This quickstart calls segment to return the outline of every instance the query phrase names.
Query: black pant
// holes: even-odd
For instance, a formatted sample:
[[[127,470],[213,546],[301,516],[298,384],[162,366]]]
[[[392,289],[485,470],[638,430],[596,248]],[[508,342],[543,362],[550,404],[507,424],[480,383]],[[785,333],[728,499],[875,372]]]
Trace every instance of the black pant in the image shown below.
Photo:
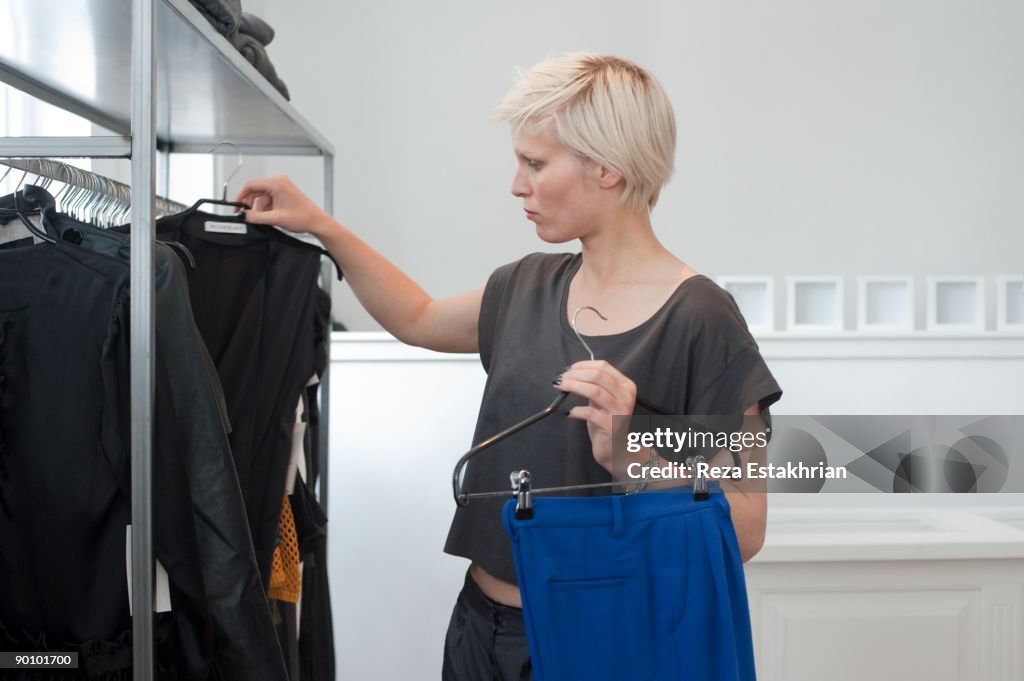
[[[521,609],[497,603],[486,596],[467,572],[464,586],[457,599],[446,636],[442,676],[442,681],[531,681],[532,677],[528,643]]]

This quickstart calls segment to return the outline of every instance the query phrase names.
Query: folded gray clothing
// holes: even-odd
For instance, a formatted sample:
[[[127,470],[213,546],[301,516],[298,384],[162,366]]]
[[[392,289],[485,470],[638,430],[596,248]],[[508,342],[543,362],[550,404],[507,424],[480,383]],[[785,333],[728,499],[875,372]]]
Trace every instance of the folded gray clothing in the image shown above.
[[[242,11],[241,20],[239,27],[239,33],[247,34],[257,39],[262,45],[266,46],[271,43],[275,35],[274,29],[262,19],[255,15],[248,12]]]
[[[238,31],[242,13],[241,6],[241,0],[190,0],[191,4],[197,8],[218,31],[229,38],[235,35]]]
[[[257,39],[250,35],[238,32],[232,39],[233,44],[240,52],[256,69],[262,75],[269,81],[271,85],[281,93],[285,98],[291,100],[287,87],[279,78],[273,65],[270,60],[265,48]]]

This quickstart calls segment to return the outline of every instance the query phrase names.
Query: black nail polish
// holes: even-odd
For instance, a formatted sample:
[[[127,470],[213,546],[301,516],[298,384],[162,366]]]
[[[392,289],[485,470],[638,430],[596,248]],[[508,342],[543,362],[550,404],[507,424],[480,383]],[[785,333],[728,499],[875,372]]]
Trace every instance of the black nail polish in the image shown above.
[[[562,380],[561,376],[558,377],[552,381],[552,384],[556,386],[560,385]]]

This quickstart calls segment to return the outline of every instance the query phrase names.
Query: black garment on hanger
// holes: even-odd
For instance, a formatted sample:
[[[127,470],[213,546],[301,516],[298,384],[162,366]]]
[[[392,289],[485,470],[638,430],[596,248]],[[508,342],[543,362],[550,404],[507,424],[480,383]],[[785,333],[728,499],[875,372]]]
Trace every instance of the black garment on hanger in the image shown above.
[[[54,670],[52,677],[120,679],[131,670],[131,643],[125,556],[126,528],[130,523],[130,440],[128,360],[128,270],[123,263],[63,242],[0,252],[0,575],[0,651],[80,652],[77,676]],[[198,560],[188,481],[180,458],[154,456],[154,476],[163,492],[154,499],[154,553],[168,571],[174,612],[155,617],[158,670],[163,678],[206,679],[212,652]]]
[[[0,197],[0,249],[19,248],[44,241],[40,235],[45,233],[41,224],[41,212],[45,209],[52,209],[55,200],[46,190],[34,185],[26,185],[15,193]],[[24,216],[38,229],[39,233],[33,233],[22,221],[20,216]]]
[[[26,214],[36,214],[45,209],[53,209],[54,199],[47,190],[35,185],[27,184],[15,193],[0,197],[0,225],[5,225],[17,218],[12,214],[4,215],[5,211],[18,210]]]
[[[295,518],[302,563],[302,594],[299,633],[299,656],[302,681],[335,681],[335,655],[333,638],[332,615],[328,581],[326,527],[327,519],[308,485],[301,482],[296,485],[295,493],[289,497]]]
[[[282,601],[275,599],[271,599],[271,608],[275,615],[275,620],[280,644],[284,653],[287,671],[290,681],[299,681],[300,677],[298,638],[298,609],[296,604]]]
[[[187,271],[194,318],[220,376],[232,429],[230,440],[264,589],[268,588],[291,444],[296,404],[315,368],[315,313],[321,249],[291,238],[275,229],[245,223],[242,217],[217,215],[196,211],[161,218],[157,223],[157,236],[182,243],[195,256],[196,268]]]
[[[299,647],[301,681],[335,681],[335,653],[327,563],[327,517],[314,495],[317,481],[321,480],[320,461],[320,441],[321,413],[317,400],[317,384],[306,387],[307,394],[304,403],[307,421],[306,447],[308,480],[297,484],[295,494],[290,496],[303,564],[303,581]],[[317,376],[322,377],[329,361],[331,299],[322,289],[318,289],[315,334],[315,363]]]
[[[267,599],[260,582],[244,508],[228,440],[229,421],[217,373],[193,319],[185,267],[169,246],[155,244],[156,265],[155,284],[157,385],[154,421],[154,457],[172,457],[184,462],[190,489],[181,517],[194,517],[198,546],[197,562],[205,587],[204,605],[213,626],[212,643],[215,676],[220,679],[282,681],[286,676]],[[130,242],[126,234],[98,229],[57,212],[43,214],[48,227],[59,234],[74,229],[84,247],[127,261]]]

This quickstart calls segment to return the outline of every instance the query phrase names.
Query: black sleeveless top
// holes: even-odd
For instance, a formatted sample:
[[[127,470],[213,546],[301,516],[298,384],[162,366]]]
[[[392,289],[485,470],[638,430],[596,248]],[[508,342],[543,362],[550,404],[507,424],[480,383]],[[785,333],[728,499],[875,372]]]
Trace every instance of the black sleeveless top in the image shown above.
[[[781,390],[767,367],[731,295],[700,274],[683,282],[653,316],[630,330],[610,335],[585,337],[596,358],[606,360],[636,383],[639,400],[656,413],[686,415],[739,415],[756,402],[764,410],[781,397]],[[569,284],[582,262],[580,254],[533,254],[495,270],[485,287],[479,320],[479,349],[487,377],[473,442],[478,443],[548,406],[558,393],[550,382],[569,364],[589,358],[567,321],[566,308]],[[534,487],[610,482],[612,476],[594,460],[585,423],[556,413],[484,451],[470,462],[465,473],[466,492],[509,490],[509,473],[525,468],[531,471]],[[476,499],[456,510],[445,547],[447,553],[472,559],[495,577],[515,584],[516,578],[510,545],[502,527],[501,508],[507,497]],[[559,409],[585,404],[583,399],[571,394]],[[576,491],[580,495],[608,494],[611,487]]]

